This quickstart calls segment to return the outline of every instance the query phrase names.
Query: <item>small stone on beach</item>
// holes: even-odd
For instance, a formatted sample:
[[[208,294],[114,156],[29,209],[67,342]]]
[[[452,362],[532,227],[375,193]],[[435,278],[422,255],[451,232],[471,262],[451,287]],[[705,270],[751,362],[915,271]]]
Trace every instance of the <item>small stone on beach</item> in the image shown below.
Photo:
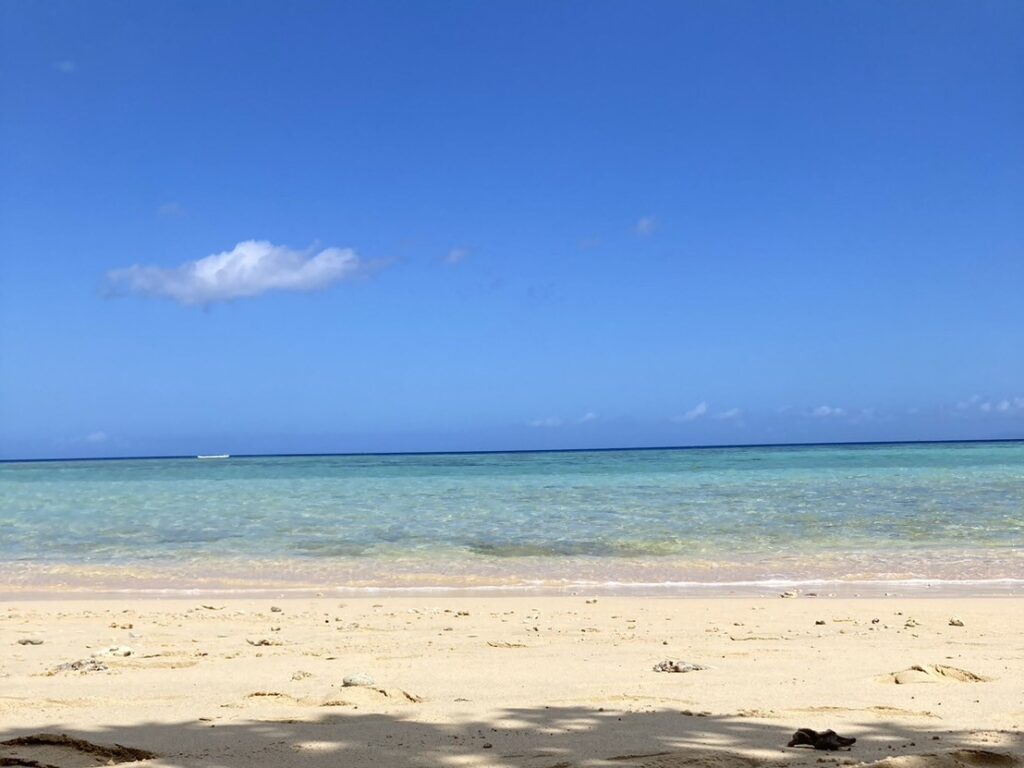
[[[36,638],[22,638],[17,641],[18,644],[25,646],[30,645],[37,646],[43,644],[43,640]]]
[[[83,659],[61,664],[53,668],[48,674],[52,676],[60,672],[78,672],[85,673],[90,672],[107,671],[108,667],[102,662],[95,659]]]
[[[653,666],[653,671],[660,672],[683,673],[695,671],[706,670],[706,666],[685,661],[665,660]]]
[[[365,687],[372,686],[376,683],[373,678],[365,674],[356,674],[344,677],[342,683],[344,687],[356,687],[361,686]]]
[[[91,655],[95,658],[104,656],[121,657],[127,657],[133,655],[134,651],[130,647],[122,646],[112,646]]]

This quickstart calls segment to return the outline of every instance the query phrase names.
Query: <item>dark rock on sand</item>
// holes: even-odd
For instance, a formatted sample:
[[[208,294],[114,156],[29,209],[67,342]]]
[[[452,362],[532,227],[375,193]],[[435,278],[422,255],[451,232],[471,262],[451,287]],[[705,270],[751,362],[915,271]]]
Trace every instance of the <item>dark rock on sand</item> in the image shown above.
[[[850,747],[856,742],[856,738],[844,737],[840,736],[832,730],[827,730],[820,732],[807,728],[801,728],[794,733],[787,746],[791,747],[798,746],[810,746],[814,749],[831,751]]]

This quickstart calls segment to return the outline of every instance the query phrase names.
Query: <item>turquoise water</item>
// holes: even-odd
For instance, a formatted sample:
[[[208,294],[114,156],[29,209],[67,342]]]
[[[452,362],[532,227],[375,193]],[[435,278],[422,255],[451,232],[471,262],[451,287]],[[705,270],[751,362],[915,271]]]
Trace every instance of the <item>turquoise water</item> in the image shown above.
[[[486,454],[282,457],[0,463],[0,562],[11,580],[39,578],[130,580],[149,573],[176,585],[211,579],[237,584],[264,581],[310,584],[508,584],[556,581],[665,581],[791,578],[1024,578],[1024,443],[965,443]]]

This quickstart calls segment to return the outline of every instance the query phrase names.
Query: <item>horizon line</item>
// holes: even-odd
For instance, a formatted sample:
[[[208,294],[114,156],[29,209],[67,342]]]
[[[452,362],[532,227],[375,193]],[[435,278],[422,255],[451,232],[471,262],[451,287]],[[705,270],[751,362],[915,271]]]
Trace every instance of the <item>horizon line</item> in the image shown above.
[[[1024,437],[1009,438],[986,438],[918,440],[841,441],[781,443],[694,444],[688,445],[638,446],[587,448],[513,449],[477,450],[417,451],[398,451],[259,453],[226,454],[226,458],[300,458],[378,456],[421,456],[574,453],[644,451],[675,451],[753,448],[787,448],[843,446],[922,445],[934,445],[1024,442]],[[197,459],[200,454],[174,454],[169,455],[33,458],[0,459],[0,464],[84,461],[136,461],[186,459]]]

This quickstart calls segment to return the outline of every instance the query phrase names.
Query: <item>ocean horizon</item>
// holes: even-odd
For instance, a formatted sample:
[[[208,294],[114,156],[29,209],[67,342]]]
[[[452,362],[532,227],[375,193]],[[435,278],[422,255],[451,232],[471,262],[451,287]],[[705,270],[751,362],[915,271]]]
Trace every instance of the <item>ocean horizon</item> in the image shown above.
[[[613,446],[607,447],[523,448],[493,449],[363,451],[225,453],[217,455],[185,453],[181,454],[153,454],[94,456],[28,457],[0,458],[0,464],[27,463],[146,460],[220,458],[281,458],[379,456],[487,455],[496,454],[595,453],[629,451],[690,451],[751,448],[792,448],[924,445],[1024,443],[1024,437],[983,438],[820,441],[788,442],[757,442]]]

